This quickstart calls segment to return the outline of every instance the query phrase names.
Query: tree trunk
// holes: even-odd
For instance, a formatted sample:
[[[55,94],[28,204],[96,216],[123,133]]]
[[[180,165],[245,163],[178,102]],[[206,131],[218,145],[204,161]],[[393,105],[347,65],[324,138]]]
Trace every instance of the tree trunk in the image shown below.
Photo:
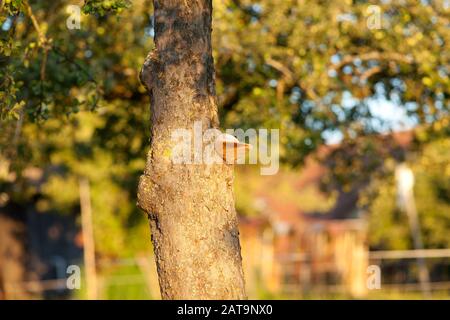
[[[211,0],[154,0],[155,49],[148,55],[141,72],[141,80],[150,93],[152,116],[152,140],[145,170],[140,180],[138,194],[138,205],[148,213],[162,299],[244,299],[245,295],[238,227],[232,191],[233,166],[225,164],[174,164],[171,159],[174,142],[171,137],[173,130],[186,129],[193,133],[194,122],[201,121],[203,131],[218,127],[217,107],[215,94],[214,69],[211,46],[211,30],[212,8]]]

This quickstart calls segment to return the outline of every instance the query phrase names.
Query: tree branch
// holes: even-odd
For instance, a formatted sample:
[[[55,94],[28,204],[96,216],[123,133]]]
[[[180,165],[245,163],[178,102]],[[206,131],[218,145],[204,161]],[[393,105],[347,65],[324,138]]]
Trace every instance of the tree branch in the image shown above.
[[[369,52],[358,55],[353,55],[345,56],[339,63],[331,65],[331,69],[336,71],[340,69],[346,65],[352,63],[356,60],[366,61],[371,60],[380,60],[395,61],[404,63],[409,64],[413,63],[415,61],[411,57],[394,52],[384,52],[372,51],[374,52]]]
[[[39,41],[39,46],[42,48],[43,52],[43,58],[40,71],[40,75],[41,81],[45,81],[46,63],[47,65],[48,52],[51,48],[51,39],[47,38],[45,33],[42,30],[36,18],[28,1],[24,1],[23,4],[27,12],[28,16],[29,16],[36,31],[38,35]]]
[[[319,103],[320,103],[320,98],[312,88],[310,88],[304,84],[304,82],[296,80],[293,73],[291,72],[289,68],[284,65],[280,62],[273,59],[269,57],[269,58],[266,59],[266,64],[272,67],[284,75],[285,81],[283,81],[279,82],[280,86],[283,86],[297,83],[302,90],[305,91],[308,96],[313,100]],[[281,90],[280,88],[279,93]]]

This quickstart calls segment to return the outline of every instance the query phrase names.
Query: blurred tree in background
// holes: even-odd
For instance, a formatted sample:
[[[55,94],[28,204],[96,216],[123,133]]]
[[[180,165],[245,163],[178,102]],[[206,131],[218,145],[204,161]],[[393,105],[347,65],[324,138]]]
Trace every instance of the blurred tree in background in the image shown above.
[[[297,166],[331,136],[338,135],[363,150],[341,162],[344,175],[355,172],[355,166],[367,149],[369,137],[392,128],[369,107],[375,102],[390,101],[404,109],[410,122],[420,128],[416,137],[418,148],[430,148],[448,167],[448,159],[433,142],[449,134],[450,11],[443,1],[306,1],[298,0],[268,1],[227,0],[214,2],[213,43],[222,128],[281,128],[281,160]],[[137,0],[130,2],[122,0],[52,1],[5,0],[1,2],[0,25],[0,160],[2,164],[0,192],[13,201],[24,203],[40,193],[38,209],[77,213],[78,207],[78,177],[87,176],[91,183],[97,251],[107,255],[119,255],[145,247],[148,242],[140,241],[147,233],[147,228],[135,205],[138,173],[143,170],[149,131],[148,97],[138,80],[138,72],[146,55],[153,48],[152,1]],[[417,191],[419,197],[427,198],[419,212],[431,215],[422,221],[427,231],[427,244],[443,246],[442,231],[445,227],[434,222],[442,212],[448,212],[448,180],[439,175],[439,169],[429,171],[423,167],[423,172],[437,172],[435,178],[417,178],[424,183]],[[384,215],[394,211],[388,185],[383,185],[373,205],[375,210]],[[67,28],[67,5],[82,6],[81,28],[71,30]],[[28,167],[40,167],[46,175],[45,183],[38,186],[27,184],[23,172]],[[370,5],[377,5],[380,11],[381,28],[369,28]],[[407,244],[393,244],[384,233],[373,232],[373,244],[403,247]],[[374,224],[393,225],[380,218],[374,217]]]
[[[8,100],[2,99],[2,119],[1,152],[2,160],[9,164],[9,171],[18,174],[12,181],[2,183],[2,188],[15,202],[28,202],[33,195],[39,193],[42,197],[38,204],[38,210],[56,210],[62,213],[73,213],[79,211],[78,178],[83,176],[90,179],[94,214],[96,245],[99,252],[112,255],[124,254],[148,247],[148,243],[138,240],[148,236],[148,228],[141,222],[146,221],[135,205],[137,178],[145,163],[145,146],[149,138],[147,98],[144,88],[140,86],[137,74],[143,59],[151,47],[151,39],[148,34],[149,10],[143,2],[133,4],[136,11],[126,10],[119,16],[106,14],[95,16],[81,15],[81,29],[68,30],[66,20],[69,16],[65,9],[68,4],[77,4],[81,6],[83,2],[54,1],[32,6],[32,13],[49,44],[48,52],[31,22],[27,2],[21,2],[23,13],[15,15],[13,10],[3,17],[3,24],[12,21],[8,28],[3,28],[3,38],[11,42],[11,53],[3,52],[1,73],[5,75],[5,84],[15,88],[15,98],[6,90],[2,92]],[[48,177],[45,183],[36,187],[26,183],[21,184],[23,169],[34,166],[42,168]],[[8,49],[8,43],[2,41],[2,48]],[[19,2],[10,2],[11,9]],[[41,71],[44,67],[44,77]]]
[[[428,124],[447,117],[444,127],[448,127],[449,87],[449,8],[444,6],[444,1],[384,1],[236,1],[216,3],[215,35],[216,61],[218,66],[219,94],[222,98],[222,111],[226,126],[237,127],[255,127],[260,126],[281,128],[282,156],[284,160],[295,164],[301,162],[308,153],[322,144],[328,135],[338,132],[345,138],[352,139],[365,134],[381,132],[389,126],[370,109],[370,103],[376,100],[388,100],[400,105],[415,124]],[[381,28],[367,28],[371,5],[377,5],[380,13]]]

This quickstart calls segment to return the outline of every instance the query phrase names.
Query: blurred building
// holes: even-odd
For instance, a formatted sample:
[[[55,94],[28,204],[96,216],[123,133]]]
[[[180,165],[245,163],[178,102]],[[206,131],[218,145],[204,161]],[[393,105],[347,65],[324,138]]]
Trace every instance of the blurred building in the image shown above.
[[[275,293],[283,293],[306,294],[314,290],[334,291],[347,294],[356,297],[364,296],[366,285],[366,270],[368,263],[368,250],[366,242],[366,224],[357,208],[357,192],[339,194],[334,207],[327,212],[314,213],[298,210],[283,199],[278,199],[271,197],[270,193],[260,196],[259,201],[264,202],[266,206],[259,217],[240,217],[240,224],[242,252],[247,282],[250,291],[258,290],[254,286],[262,286],[264,290]],[[321,170],[317,167],[307,167],[306,172],[317,171],[316,179],[308,179],[307,184],[318,184]],[[299,181],[304,177],[300,176]]]
[[[0,204],[0,299],[19,299],[48,298],[58,299],[70,297],[70,293],[66,286],[67,268],[70,264],[82,262],[82,244],[80,240],[80,231],[76,221],[76,214],[68,214],[64,215],[54,211],[44,210],[39,209],[39,204],[43,198],[38,192],[30,202],[20,204],[10,200]],[[25,172],[29,183],[39,187],[43,180],[43,174],[41,170],[32,168]]]
[[[321,192],[320,184],[328,169],[313,157],[309,157],[303,169],[299,172],[286,172],[259,180],[257,203],[261,213],[254,217],[240,217],[242,252],[249,293],[261,289],[275,294],[284,293],[305,295],[318,292],[335,293],[355,297],[364,297],[367,292],[366,284],[368,260],[367,225],[364,210],[358,207],[358,201],[364,182],[350,190],[336,184],[332,193]],[[398,132],[393,134],[375,137],[383,147],[383,152],[388,152],[395,157],[402,158],[405,149],[411,146],[413,137],[412,132]],[[319,156],[326,159],[331,152],[340,152],[351,154],[352,150],[346,146],[329,146],[319,150]],[[276,191],[281,188],[287,189],[285,197]],[[286,196],[290,193],[298,197]],[[314,207],[322,207],[319,211]],[[332,205],[322,205],[329,202]]]

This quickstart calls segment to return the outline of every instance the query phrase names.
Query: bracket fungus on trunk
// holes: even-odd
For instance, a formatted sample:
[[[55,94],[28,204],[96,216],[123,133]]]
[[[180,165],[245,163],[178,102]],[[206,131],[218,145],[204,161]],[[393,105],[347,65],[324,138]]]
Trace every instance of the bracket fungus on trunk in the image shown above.
[[[229,134],[221,134],[216,138],[214,146],[216,151],[226,163],[230,164],[235,163],[239,160],[244,159],[246,150],[251,150],[252,146],[249,144],[240,142],[237,138]]]

